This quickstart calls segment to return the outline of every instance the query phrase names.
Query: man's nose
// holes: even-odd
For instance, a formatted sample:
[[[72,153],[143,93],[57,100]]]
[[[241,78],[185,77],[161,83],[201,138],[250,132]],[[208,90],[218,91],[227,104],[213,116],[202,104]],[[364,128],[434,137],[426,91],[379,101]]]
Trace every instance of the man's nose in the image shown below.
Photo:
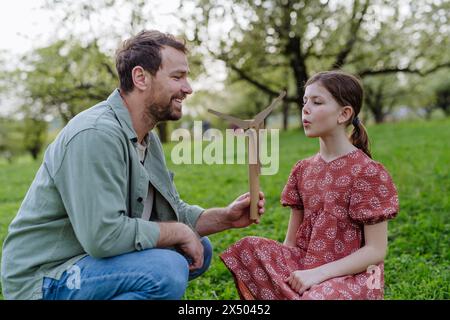
[[[191,86],[187,80],[186,80],[183,86],[182,85],[182,89],[183,93],[187,95],[187,94],[191,94],[193,91],[193,90]]]

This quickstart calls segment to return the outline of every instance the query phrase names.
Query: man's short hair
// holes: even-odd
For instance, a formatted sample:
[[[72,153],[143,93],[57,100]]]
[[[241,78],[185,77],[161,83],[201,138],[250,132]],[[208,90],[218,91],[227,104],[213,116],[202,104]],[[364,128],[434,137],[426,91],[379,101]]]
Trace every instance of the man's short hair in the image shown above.
[[[162,59],[161,54],[161,48],[164,46],[170,46],[186,54],[188,51],[185,42],[176,38],[172,35],[167,33],[163,33],[156,30],[143,30],[136,35],[124,41],[116,52],[116,67],[119,78],[119,85],[122,92],[130,92],[133,90],[132,69],[137,66],[140,66],[152,74],[155,75],[160,68]]]

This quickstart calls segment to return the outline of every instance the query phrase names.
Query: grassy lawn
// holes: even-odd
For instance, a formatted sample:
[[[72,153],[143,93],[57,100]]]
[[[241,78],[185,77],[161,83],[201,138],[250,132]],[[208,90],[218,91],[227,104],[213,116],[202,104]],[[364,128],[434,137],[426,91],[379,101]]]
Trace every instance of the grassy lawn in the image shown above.
[[[449,229],[450,211],[450,119],[427,122],[417,122],[377,125],[368,128],[374,159],[383,163],[390,172],[399,190],[401,212],[389,225],[389,250],[385,265],[386,299],[449,299],[450,283]],[[292,165],[298,160],[314,154],[318,149],[318,140],[305,138],[302,131],[295,130],[280,134],[280,167],[277,175],[261,177],[261,186],[266,195],[266,213],[260,225],[238,230],[233,230],[210,236],[215,249],[212,265],[207,274],[189,283],[185,299],[238,299],[231,276],[218,257],[219,253],[243,236],[256,235],[283,241],[289,217],[289,210],[280,206],[279,197]],[[225,206],[239,194],[247,191],[247,170],[245,165],[174,165],[168,160],[171,169],[176,173],[175,180],[178,190],[185,201],[205,207]],[[0,163],[0,244],[5,239],[8,225],[15,215],[40,163],[25,158],[13,164]],[[165,148],[168,159],[173,145],[167,144]]]

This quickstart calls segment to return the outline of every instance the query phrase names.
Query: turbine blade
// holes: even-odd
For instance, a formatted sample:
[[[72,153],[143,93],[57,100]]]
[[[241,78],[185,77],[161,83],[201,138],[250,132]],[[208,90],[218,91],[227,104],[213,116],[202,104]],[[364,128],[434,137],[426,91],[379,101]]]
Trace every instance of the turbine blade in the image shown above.
[[[286,94],[286,91],[282,91],[279,96],[275,99],[273,101],[268,107],[259,113],[254,117],[253,125],[256,126],[262,123],[266,117],[270,114],[277,104],[283,99]]]
[[[225,114],[219,112],[211,109],[208,109],[208,113],[209,112],[221,118],[230,122],[230,123],[234,124],[243,129],[248,129],[250,126],[248,122],[244,120]]]

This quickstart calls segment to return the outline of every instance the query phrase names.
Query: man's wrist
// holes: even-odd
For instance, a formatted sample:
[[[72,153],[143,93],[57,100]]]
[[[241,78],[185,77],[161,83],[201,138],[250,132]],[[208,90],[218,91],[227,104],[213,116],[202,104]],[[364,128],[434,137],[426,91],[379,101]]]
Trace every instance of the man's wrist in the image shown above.
[[[185,242],[187,237],[189,227],[181,222],[159,222],[160,232],[160,237],[157,246],[160,247],[165,247]]]
[[[229,212],[227,208],[211,208],[207,209],[202,213],[197,221],[195,228],[199,235],[204,236],[212,234],[226,230],[232,228],[232,224],[229,220]]]
[[[232,221],[230,219],[230,212],[231,210],[229,206],[222,208],[221,209],[219,215],[221,216],[220,220],[221,220],[226,230],[227,229],[234,228]]]
[[[220,208],[215,208],[209,209],[211,214],[213,215],[214,222],[216,226],[219,226],[220,231],[232,228],[232,224],[230,220],[229,219],[229,213],[230,211],[228,207],[224,207]]]

